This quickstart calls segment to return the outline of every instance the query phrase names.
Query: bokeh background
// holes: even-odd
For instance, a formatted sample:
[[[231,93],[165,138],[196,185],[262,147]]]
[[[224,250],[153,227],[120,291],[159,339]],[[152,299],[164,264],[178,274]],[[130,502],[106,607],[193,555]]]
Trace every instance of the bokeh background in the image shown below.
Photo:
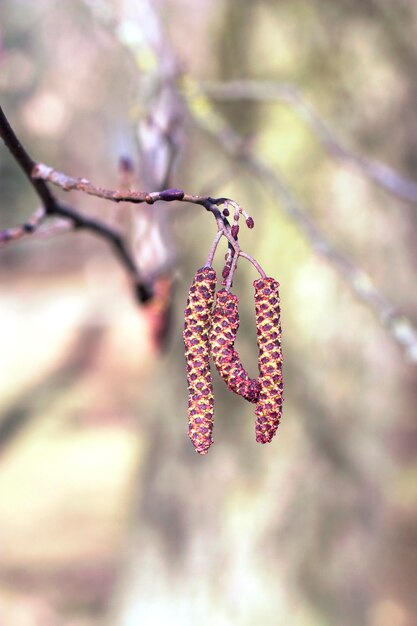
[[[177,246],[175,272],[164,279],[170,283],[169,322],[164,347],[154,345],[155,318],[161,305],[139,306],[132,295],[127,278],[105,243],[81,232],[12,243],[0,249],[0,626],[192,625],[241,626],[415,626],[417,622],[417,409],[416,366],[370,307],[360,300],[324,255],[320,256],[266,185],[225,152],[188,112],[180,118],[177,167],[171,183],[190,192],[233,197],[255,218],[255,230],[241,232],[241,245],[281,282],[286,384],[284,417],[276,439],[266,447],[254,442],[253,407],[227,392],[217,378],[215,444],[205,458],[196,455],[187,437],[186,392],[181,332],[187,289],[196,268],[204,263],[216,227],[210,215],[196,207],[163,209],[168,244]],[[0,103],[34,159],[113,189],[120,185],[119,158],[126,155],[139,165],[139,124],[152,113],[152,85],[163,72],[151,45],[162,27],[168,51],[186,77],[187,93],[208,82],[247,78],[294,85],[354,152],[385,162],[410,179],[417,179],[416,65],[417,5],[411,0],[312,2],[308,0],[206,0],[110,1],[1,0],[0,7]],[[417,322],[416,256],[417,246],[417,207],[383,190],[330,155],[294,108],[282,102],[212,101],[209,106],[245,140],[245,148],[278,171],[329,241],[372,279],[374,285],[411,321]],[[1,229],[24,222],[36,207],[36,197],[4,146],[0,148]],[[234,286],[240,300],[241,327],[238,347],[251,374],[256,374],[256,345],[252,294],[253,268],[242,259]],[[137,232],[138,210],[74,193],[65,196],[74,206],[123,230],[139,256],[142,242]],[[202,98],[193,109],[207,115],[208,103]],[[139,166],[134,185],[145,185]]]

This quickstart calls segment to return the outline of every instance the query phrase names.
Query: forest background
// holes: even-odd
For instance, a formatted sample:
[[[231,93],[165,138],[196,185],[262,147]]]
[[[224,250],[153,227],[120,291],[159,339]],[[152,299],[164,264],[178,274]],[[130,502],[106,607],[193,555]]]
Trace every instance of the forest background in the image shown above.
[[[173,117],[170,132],[177,164],[169,183],[186,191],[234,198],[255,218],[255,229],[241,231],[241,243],[281,285],[285,389],[284,417],[276,438],[267,447],[254,443],[253,407],[228,393],[217,379],[215,443],[206,458],[197,457],[187,437],[185,368],[181,333],[187,290],[196,269],[204,263],[216,228],[203,208],[166,205],[152,213],[128,204],[115,205],[77,192],[56,194],[75,207],[123,232],[137,259],[145,266],[147,252],[163,271],[156,300],[145,306],[136,301],[126,273],[105,242],[84,232],[46,231],[0,245],[0,624],[10,626],[92,626],[100,624],[179,624],[328,626],[414,626],[417,622],[417,503],[416,339],[417,175],[416,67],[417,59],[417,5],[410,0],[341,0],[337,2],[220,0],[97,1],[3,0],[0,4],[0,104],[32,157],[70,175],[81,176],[113,190],[128,183],[148,191],[139,144],[155,138],[155,109]],[[0,146],[1,229],[10,229],[26,221],[37,207],[37,197],[4,146]],[[234,284],[240,300],[239,351],[252,376],[257,372],[252,283],[257,273],[242,259]],[[154,86],[168,75],[180,76],[173,88],[176,105],[155,100]]]

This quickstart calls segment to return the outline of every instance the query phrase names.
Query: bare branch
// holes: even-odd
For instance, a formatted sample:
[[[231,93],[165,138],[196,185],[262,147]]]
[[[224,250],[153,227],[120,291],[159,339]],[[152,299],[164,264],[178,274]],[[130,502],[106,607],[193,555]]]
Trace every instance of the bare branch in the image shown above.
[[[74,230],[73,226],[71,222],[65,219],[58,219],[44,223],[38,228],[34,234],[35,239],[46,239],[54,237],[60,235],[65,234]]]
[[[52,193],[43,179],[32,179],[32,172],[36,164],[21,144],[9,123],[3,111],[0,106],[0,136],[19,165],[29,180],[32,186],[42,201],[46,216],[56,216],[70,220],[74,229],[85,229],[102,238],[110,244],[119,260],[125,268],[130,276],[137,299],[141,302],[145,302],[152,297],[152,291],[149,284],[142,278],[132,256],[126,246],[120,233],[100,221],[83,215],[69,206],[60,202]],[[10,229],[16,239],[20,238],[15,229]],[[25,230],[25,226],[19,228],[19,234],[22,229]]]
[[[225,153],[238,160],[256,177],[267,184],[289,218],[296,223],[316,252],[323,257],[334,267],[360,300],[373,310],[382,324],[387,328],[394,339],[405,351],[408,358],[417,363],[417,330],[409,320],[399,312],[395,306],[374,286],[370,277],[327,240],[306,210],[295,198],[279,174],[261,159],[248,152],[243,140],[215,111],[208,100],[204,106],[200,106],[203,95],[196,84],[185,90],[190,112],[196,123],[214,137]]]
[[[206,93],[213,99],[232,101],[237,100],[253,100],[261,102],[283,103],[291,106],[298,115],[306,122],[329,153],[333,157],[352,166],[358,172],[401,200],[417,204],[417,183],[404,178],[393,169],[381,162],[369,159],[348,149],[332,130],[329,125],[314,109],[306,100],[297,88],[292,85],[250,80],[239,80],[222,83],[210,83],[203,86]]]
[[[165,189],[160,191],[146,192],[147,191],[113,190],[107,189],[93,184],[85,178],[79,178],[71,177],[62,172],[58,172],[48,165],[41,163],[35,163],[32,172],[33,179],[49,182],[67,192],[74,190],[83,192],[90,195],[114,202],[130,202],[136,204],[144,203],[152,205],[156,202],[167,202],[180,201],[197,205],[202,206],[211,211],[213,205],[221,204],[227,200],[226,198],[213,198],[206,196],[187,194],[182,189]]]
[[[0,135],[6,146],[29,180],[41,201],[47,213],[54,210],[55,204],[55,200],[45,182],[41,180],[37,181],[33,180],[31,175],[35,163],[20,142],[9,123],[0,105]]]
[[[36,232],[43,222],[45,218],[46,214],[45,208],[40,206],[24,224],[13,228],[2,230],[0,232],[0,245],[15,241],[24,237],[32,235]]]
[[[77,178],[71,177],[61,172],[56,171],[51,167],[42,163],[38,163],[33,165],[31,176],[36,181],[46,181],[51,183],[65,191],[77,190],[85,193],[91,195],[115,202],[122,202],[127,201],[135,203],[147,202],[147,194],[143,192],[110,190],[93,185],[90,181],[85,178]]]
[[[73,178],[42,163],[35,163],[19,142],[6,117],[0,109],[2,115],[0,119],[0,134],[12,154],[22,168],[44,203],[43,214],[32,218],[33,227],[29,222],[21,227],[0,232],[0,244],[21,238],[24,234],[33,233],[36,226],[42,222],[45,217],[59,217],[69,221],[74,229],[85,229],[105,239],[112,247],[114,252],[131,277],[138,300],[143,303],[152,297],[150,274],[146,281],[140,275],[133,257],[120,233],[99,220],[85,216],[68,205],[61,202],[53,195],[46,184],[51,183],[66,191],[77,190],[109,201],[153,204],[157,202],[167,202],[180,201],[201,206],[214,215],[218,231],[218,242],[223,235],[233,250],[237,259],[242,252],[236,238],[232,233],[230,225],[217,206],[230,202],[240,212],[249,217],[235,202],[226,198],[214,198],[184,193],[181,189],[166,189],[154,192],[109,190],[95,185],[85,178]],[[59,232],[66,230],[61,223]]]

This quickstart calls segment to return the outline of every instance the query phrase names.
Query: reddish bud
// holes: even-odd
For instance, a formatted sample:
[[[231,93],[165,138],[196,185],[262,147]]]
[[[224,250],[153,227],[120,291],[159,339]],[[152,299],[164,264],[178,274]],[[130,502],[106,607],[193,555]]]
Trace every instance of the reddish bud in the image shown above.
[[[234,237],[236,239],[238,235],[239,231],[239,227],[238,225],[234,225],[231,227],[231,231],[232,237]]]
[[[119,170],[124,173],[132,173],[134,170],[134,165],[132,160],[130,156],[124,155],[119,158]]]
[[[246,223],[247,227],[251,229],[254,228],[254,221],[252,217],[248,217],[246,220]]]
[[[228,210],[226,207],[223,211],[223,215],[226,217],[228,217],[230,214],[229,208]]]

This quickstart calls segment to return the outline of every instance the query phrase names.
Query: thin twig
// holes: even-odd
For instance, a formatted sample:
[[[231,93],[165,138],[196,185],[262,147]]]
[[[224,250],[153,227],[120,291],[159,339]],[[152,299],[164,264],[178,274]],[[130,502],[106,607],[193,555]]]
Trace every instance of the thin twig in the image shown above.
[[[240,251],[239,255],[244,258],[246,259],[255,267],[262,278],[266,278],[266,274],[265,272],[260,265],[253,257],[246,253],[242,251]]]
[[[32,179],[32,173],[36,164],[18,139],[0,106],[0,135],[10,152],[25,174],[42,202],[46,216],[57,216],[71,221],[74,229],[85,229],[107,241],[127,271],[132,281],[136,296],[140,302],[145,302],[153,296],[150,286],[140,275],[133,258],[126,246],[121,234],[104,223],[98,220],[84,216],[70,206],[60,202],[52,193],[43,179]]]
[[[74,231],[73,224],[69,221],[65,219],[57,219],[47,223],[43,223],[36,231],[34,235],[36,239],[47,239],[73,231]]]
[[[219,242],[223,235],[223,230],[218,230],[214,239],[208,256],[207,261],[205,266],[207,267],[211,267],[213,262],[214,257],[218,246]]]
[[[166,189],[159,191],[154,191],[112,190],[95,185],[85,178],[72,177],[62,172],[60,172],[45,164],[41,163],[34,163],[32,170],[32,178],[36,181],[41,181],[48,182],[58,187],[67,192],[75,190],[116,203],[123,202],[128,202],[136,204],[145,203],[151,205],[157,202],[168,202],[179,201],[204,206],[207,210],[211,210],[212,205],[216,206],[225,202],[227,198],[212,198],[209,196],[205,196],[189,194],[180,189]]]
[[[108,189],[95,185],[85,178],[76,178],[69,176],[62,172],[58,172],[51,167],[42,163],[36,163],[33,168],[32,175],[35,179],[49,182],[68,192],[74,190],[83,192],[96,197],[115,202],[130,202],[136,204],[145,203],[151,205],[157,202],[181,202],[201,206],[213,214],[217,224],[218,230],[224,231],[228,223],[219,210],[218,206],[228,202],[237,203],[225,197],[213,198],[209,196],[205,196],[185,193],[183,190],[174,188],[150,192],[125,190],[121,191]],[[224,235],[229,239],[225,230]]]
[[[0,245],[16,241],[17,240],[32,235],[37,231],[45,219],[46,213],[45,208],[42,206],[37,209],[28,219],[24,224],[13,228],[2,230],[0,232]]]
[[[240,254],[239,250],[239,254],[235,253],[233,255],[231,264],[230,269],[230,271],[225,283],[225,289],[230,292],[231,287],[232,287],[234,275],[237,268],[237,265]]]
[[[358,172],[401,200],[417,204],[417,183],[402,176],[392,168],[381,162],[367,158],[348,149],[333,131],[327,122],[319,115],[295,86],[287,84],[279,84],[271,82],[244,80],[239,80],[220,83],[209,83],[203,86],[206,93],[213,99],[230,101],[239,100],[253,100],[261,102],[283,103],[289,105],[309,126],[320,141],[332,156],[353,166]]]
[[[139,203],[146,202],[148,197],[149,203],[152,203],[152,199],[145,192],[135,191],[114,191],[93,185],[90,181],[85,178],[79,178],[71,177],[61,172],[55,170],[51,167],[42,163],[35,163],[31,171],[32,178],[36,181],[44,181],[49,182],[59,187],[65,191],[77,190],[85,193],[91,195],[115,202],[122,202],[127,201],[135,203]]]
[[[47,183],[51,183],[65,191],[77,190],[109,201],[153,204],[157,202],[168,202],[179,201],[204,207],[208,211],[212,213],[216,221],[218,231],[213,256],[221,236],[225,236],[233,250],[237,260],[241,250],[236,240],[230,232],[230,225],[217,206],[229,203],[238,206],[234,201],[224,198],[187,194],[181,189],[167,189],[151,192],[107,189],[93,184],[85,178],[74,178],[55,170],[51,167],[42,163],[35,163],[20,143],[3,112],[0,107],[0,135],[14,157],[23,170],[43,202],[45,217],[56,216],[71,221],[73,229],[85,229],[107,240],[132,279],[137,297],[143,303],[152,297],[151,282],[141,277],[133,257],[120,233],[101,221],[83,215],[70,206],[59,201],[48,188]],[[20,238],[25,230],[33,232],[34,228],[25,226],[14,229],[9,229],[0,234],[0,243]]]

